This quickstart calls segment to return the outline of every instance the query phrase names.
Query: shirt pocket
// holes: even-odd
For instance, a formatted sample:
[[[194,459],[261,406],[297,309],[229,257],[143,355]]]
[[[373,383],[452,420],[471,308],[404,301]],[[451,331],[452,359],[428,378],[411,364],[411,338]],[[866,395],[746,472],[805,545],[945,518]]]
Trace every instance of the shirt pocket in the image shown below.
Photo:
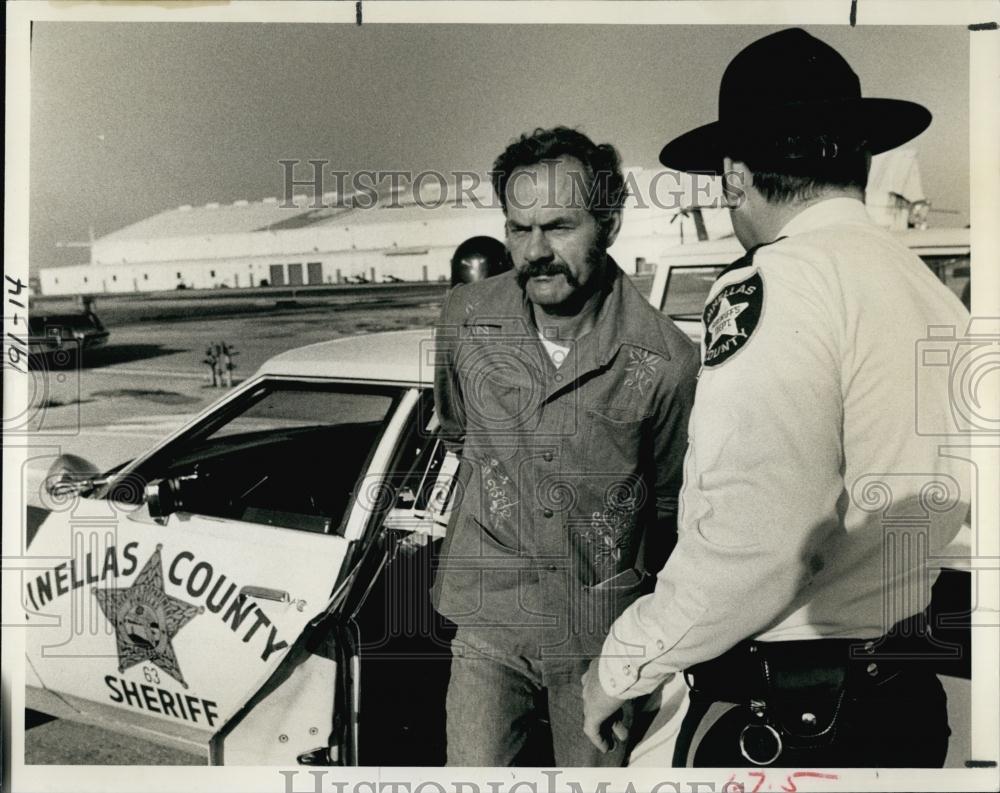
[[[602,645],[615,619],[639,597],[651,591],[655,582],[654,577],[634,568],[628,568],[610,577],[591,586],[583,586],[579,610],[575,615],[574,629],[584,647],[595,654],[599,654]]]
[[[583,529],[576,538],[578,559],[583,583],[596,583],[622,572],[635,563],[640,537],[638,533],[641,515],[645,510],[649,496],[647,485],[642,475],[643,435],[645,420],[632,412],[606,409],[606,411],[589,410],[585,456],[586,474],[578,479],[583,495],[580,506]]]
[[[586,414],[588,419],[586,451],[586,459],[592,470],[613,475],[627,475],[639,470],[642,452],[643,433],[646,417],[638,416],[632,411],[604,408],[600,410],[588,409]]]

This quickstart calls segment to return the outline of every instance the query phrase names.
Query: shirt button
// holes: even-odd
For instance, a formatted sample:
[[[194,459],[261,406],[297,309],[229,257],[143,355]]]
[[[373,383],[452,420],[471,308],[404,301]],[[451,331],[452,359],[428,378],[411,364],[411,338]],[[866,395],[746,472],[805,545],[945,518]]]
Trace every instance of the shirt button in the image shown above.
[[[553,461],[554,456],[552,452],[550,451],[546,451],[543,455],[543,457],[544,461],[549,462]]]
[[[560,374],[556,374],[553,379],[557,382],[561,382],[562,381],[562,377]]]
[[[545,509],[543,513],[543,514],[545,518],[549,518],[553,517],[554,512],[550,509]]]
[[[662,651],[664,650],[665,646],[663,641],[661,640],[657,640],[655,644],[657,650]]]
[[[866,672],[873,677],[877,676],[878,672],[878,666],[874,663],[870,663],[866,668]]]

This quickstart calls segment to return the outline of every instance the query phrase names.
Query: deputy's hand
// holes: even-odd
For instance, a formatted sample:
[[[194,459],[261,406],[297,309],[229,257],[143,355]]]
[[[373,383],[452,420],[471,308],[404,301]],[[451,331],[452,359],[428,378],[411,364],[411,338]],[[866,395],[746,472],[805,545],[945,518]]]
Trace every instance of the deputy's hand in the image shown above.
[[[583,686],[584,731],[590,741],[601,751],[607,753],[613,746],[613,736],[624,743],[628,736],[628,730],[623,720],[622,706],[626,701],[606,694],[599,680],[598,673],[599,659],[594,659],[581,679]]]

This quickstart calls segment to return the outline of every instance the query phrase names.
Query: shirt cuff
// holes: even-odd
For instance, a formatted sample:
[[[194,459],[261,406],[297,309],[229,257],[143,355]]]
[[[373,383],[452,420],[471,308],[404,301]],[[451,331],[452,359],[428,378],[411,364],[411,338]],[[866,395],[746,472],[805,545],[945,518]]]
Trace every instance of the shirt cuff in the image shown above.
[[[601,685],[607,695],[622,699],[631,699],[651,693],[678,670],[663,662],[663,657],[669,648],[664,640],[647,634],[638,623],[637,610],[640,601],[636,601],[617,619],[604,643],[598,666],[598,674]]]

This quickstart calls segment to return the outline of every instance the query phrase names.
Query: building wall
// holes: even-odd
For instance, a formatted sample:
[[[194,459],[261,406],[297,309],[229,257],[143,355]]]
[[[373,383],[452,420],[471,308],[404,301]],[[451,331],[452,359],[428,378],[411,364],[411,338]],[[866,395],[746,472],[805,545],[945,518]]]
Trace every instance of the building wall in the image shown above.
[[[263,280],[273,283],[272,268],[277,266],[287,286],[297,264],[302,284],[309,284],[310,262],[324,284],[337,283],[360,275],[378,282],[388,275],[408,281],[441,280],[450,278],[450,258],[456,246],[467,237],[482,234],[503,238],[503,219],[500,210],[452,212],[452,216],[390,222],[364,222],[353,226],[223,235],[199,238],[168,238],[156,240],[98,240],[94,247],[94,263],[39,270],[41,294],[124,293],[174,290],[181,284],[190,289],[258,287]],[[624,271],[634,273],[639,261],[655,262],[661,252],[677,242],[678,224],[671,224],[665,214],[626,209],[624,230],[610,251]]]
[[[166,291],[177,289],[181,284],[188,289],[260,287],[264,281],[274,285],[272,267],[278,267],[285,285],[290,285],[294,273],[299,272],[301,285],[308,285],[311,271],[316,283],[330,284],[342,282],[353,276],[363,275],[370,280],[379,280],[388,275],[411,281],[448,279],[450,272],[450,256],[455,246],[427,248],[408,255],[387,256],[381,251],[357,253],[344,252],[303,256],[287,255],[282,256],[116,265],[81,265],[42,269],[39,273],[41,293],[45,295]]]

